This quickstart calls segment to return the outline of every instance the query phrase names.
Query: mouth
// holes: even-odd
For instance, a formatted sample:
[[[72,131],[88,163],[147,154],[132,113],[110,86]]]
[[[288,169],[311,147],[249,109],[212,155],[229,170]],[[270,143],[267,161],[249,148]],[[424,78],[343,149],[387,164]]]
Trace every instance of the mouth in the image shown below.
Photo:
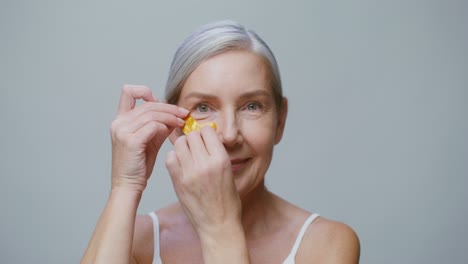
[[[248,158],[244,159],[232,159],[231,162],[232,171],[235,173],[241,170],[246,167],[248,163],[251,159],[252,158]]]

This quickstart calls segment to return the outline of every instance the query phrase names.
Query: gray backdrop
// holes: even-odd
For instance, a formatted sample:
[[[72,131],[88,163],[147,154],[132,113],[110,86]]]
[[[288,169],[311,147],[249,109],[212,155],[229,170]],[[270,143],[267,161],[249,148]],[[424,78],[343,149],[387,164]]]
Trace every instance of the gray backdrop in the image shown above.
[[[291,102],[285,138],[277,148],[267,179],[269,188],[285,198],[307,209],[347,223],[357,231],[362,243],[361,263],[468,263],[467,218],[468,130],[468,1],[370,1],[336,1],[322,0],[297,2],[275,1],[133,1],[0,1],[0,126],[0,263],[78,263],[109,193],[111,155],[109,126],[114,116],[122,84],[147,84],[161,98],[172,55],[183,38],[199,25],[225,18],[237,20],[256,31],[270,44],[280,64],[285,93]],[[175,200],[169,177],[160,159],[139,209],[139,213],[146,213]]]

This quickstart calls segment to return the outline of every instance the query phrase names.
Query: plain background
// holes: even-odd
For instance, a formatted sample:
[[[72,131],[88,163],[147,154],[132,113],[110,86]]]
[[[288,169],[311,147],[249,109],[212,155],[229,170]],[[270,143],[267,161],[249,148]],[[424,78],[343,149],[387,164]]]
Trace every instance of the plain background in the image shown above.
[[[386,1],[328,1],[171,1],[3,1],[0,6],[0,176],[0,263],[78,263],[105,203],[109,191],[111,152],[109,126],[114,117],[122,85],[126,83],[149,85],[157,96],[162,97],[171,58],[178,44],[199,25],[221,19],[234,19],[255,30],[269,43],[279,62],[285,94],[289,98],[290,108],[285,137],[275,150],[274,160],[267,176],[268,188],[290,201],[326,217],[346,222],[355,229],[361,240],[361,263],[467,263],[468,169],[468,1],[418,1],[408,0]],[[138,211],[144,214],[176,200],[163,160],[171,145],[166,144]]]

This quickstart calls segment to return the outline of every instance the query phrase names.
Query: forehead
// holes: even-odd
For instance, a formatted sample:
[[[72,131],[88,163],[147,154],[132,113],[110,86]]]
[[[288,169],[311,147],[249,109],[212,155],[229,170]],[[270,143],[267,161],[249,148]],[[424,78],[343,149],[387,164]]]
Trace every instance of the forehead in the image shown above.
[[[242,50],[235,50],[222,53],[209,58],[201,63],[190,75],[183,86],[180,97],[183,101],[184,96],[192,92],[199,92],[208,93],[214,95],[227,95],[232,96],[244,92],[251,92],[257,90],[265,90],[271,93],[271,91],[268,71],[265,63],[261,57],[251,52]]]

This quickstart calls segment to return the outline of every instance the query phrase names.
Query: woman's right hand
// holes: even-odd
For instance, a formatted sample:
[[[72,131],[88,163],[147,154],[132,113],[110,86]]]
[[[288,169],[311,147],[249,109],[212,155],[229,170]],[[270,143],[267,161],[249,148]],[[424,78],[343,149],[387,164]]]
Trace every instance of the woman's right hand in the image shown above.
[[[154,166],[157,154],[161,146],[173,129],[185,125],[183,120],[188,114],[188,110],[179,107],[175,105],[159,102],[154,98],[150,89],[144,86],[125,85],[122,90],[117,115],[111,126],[112,150],[112,189],[119,188],[124,188],[133,190],[139,192],[143,192],[145,188]],[[143,104],[136,106],[136,101],[139,99],[145,100]]]

